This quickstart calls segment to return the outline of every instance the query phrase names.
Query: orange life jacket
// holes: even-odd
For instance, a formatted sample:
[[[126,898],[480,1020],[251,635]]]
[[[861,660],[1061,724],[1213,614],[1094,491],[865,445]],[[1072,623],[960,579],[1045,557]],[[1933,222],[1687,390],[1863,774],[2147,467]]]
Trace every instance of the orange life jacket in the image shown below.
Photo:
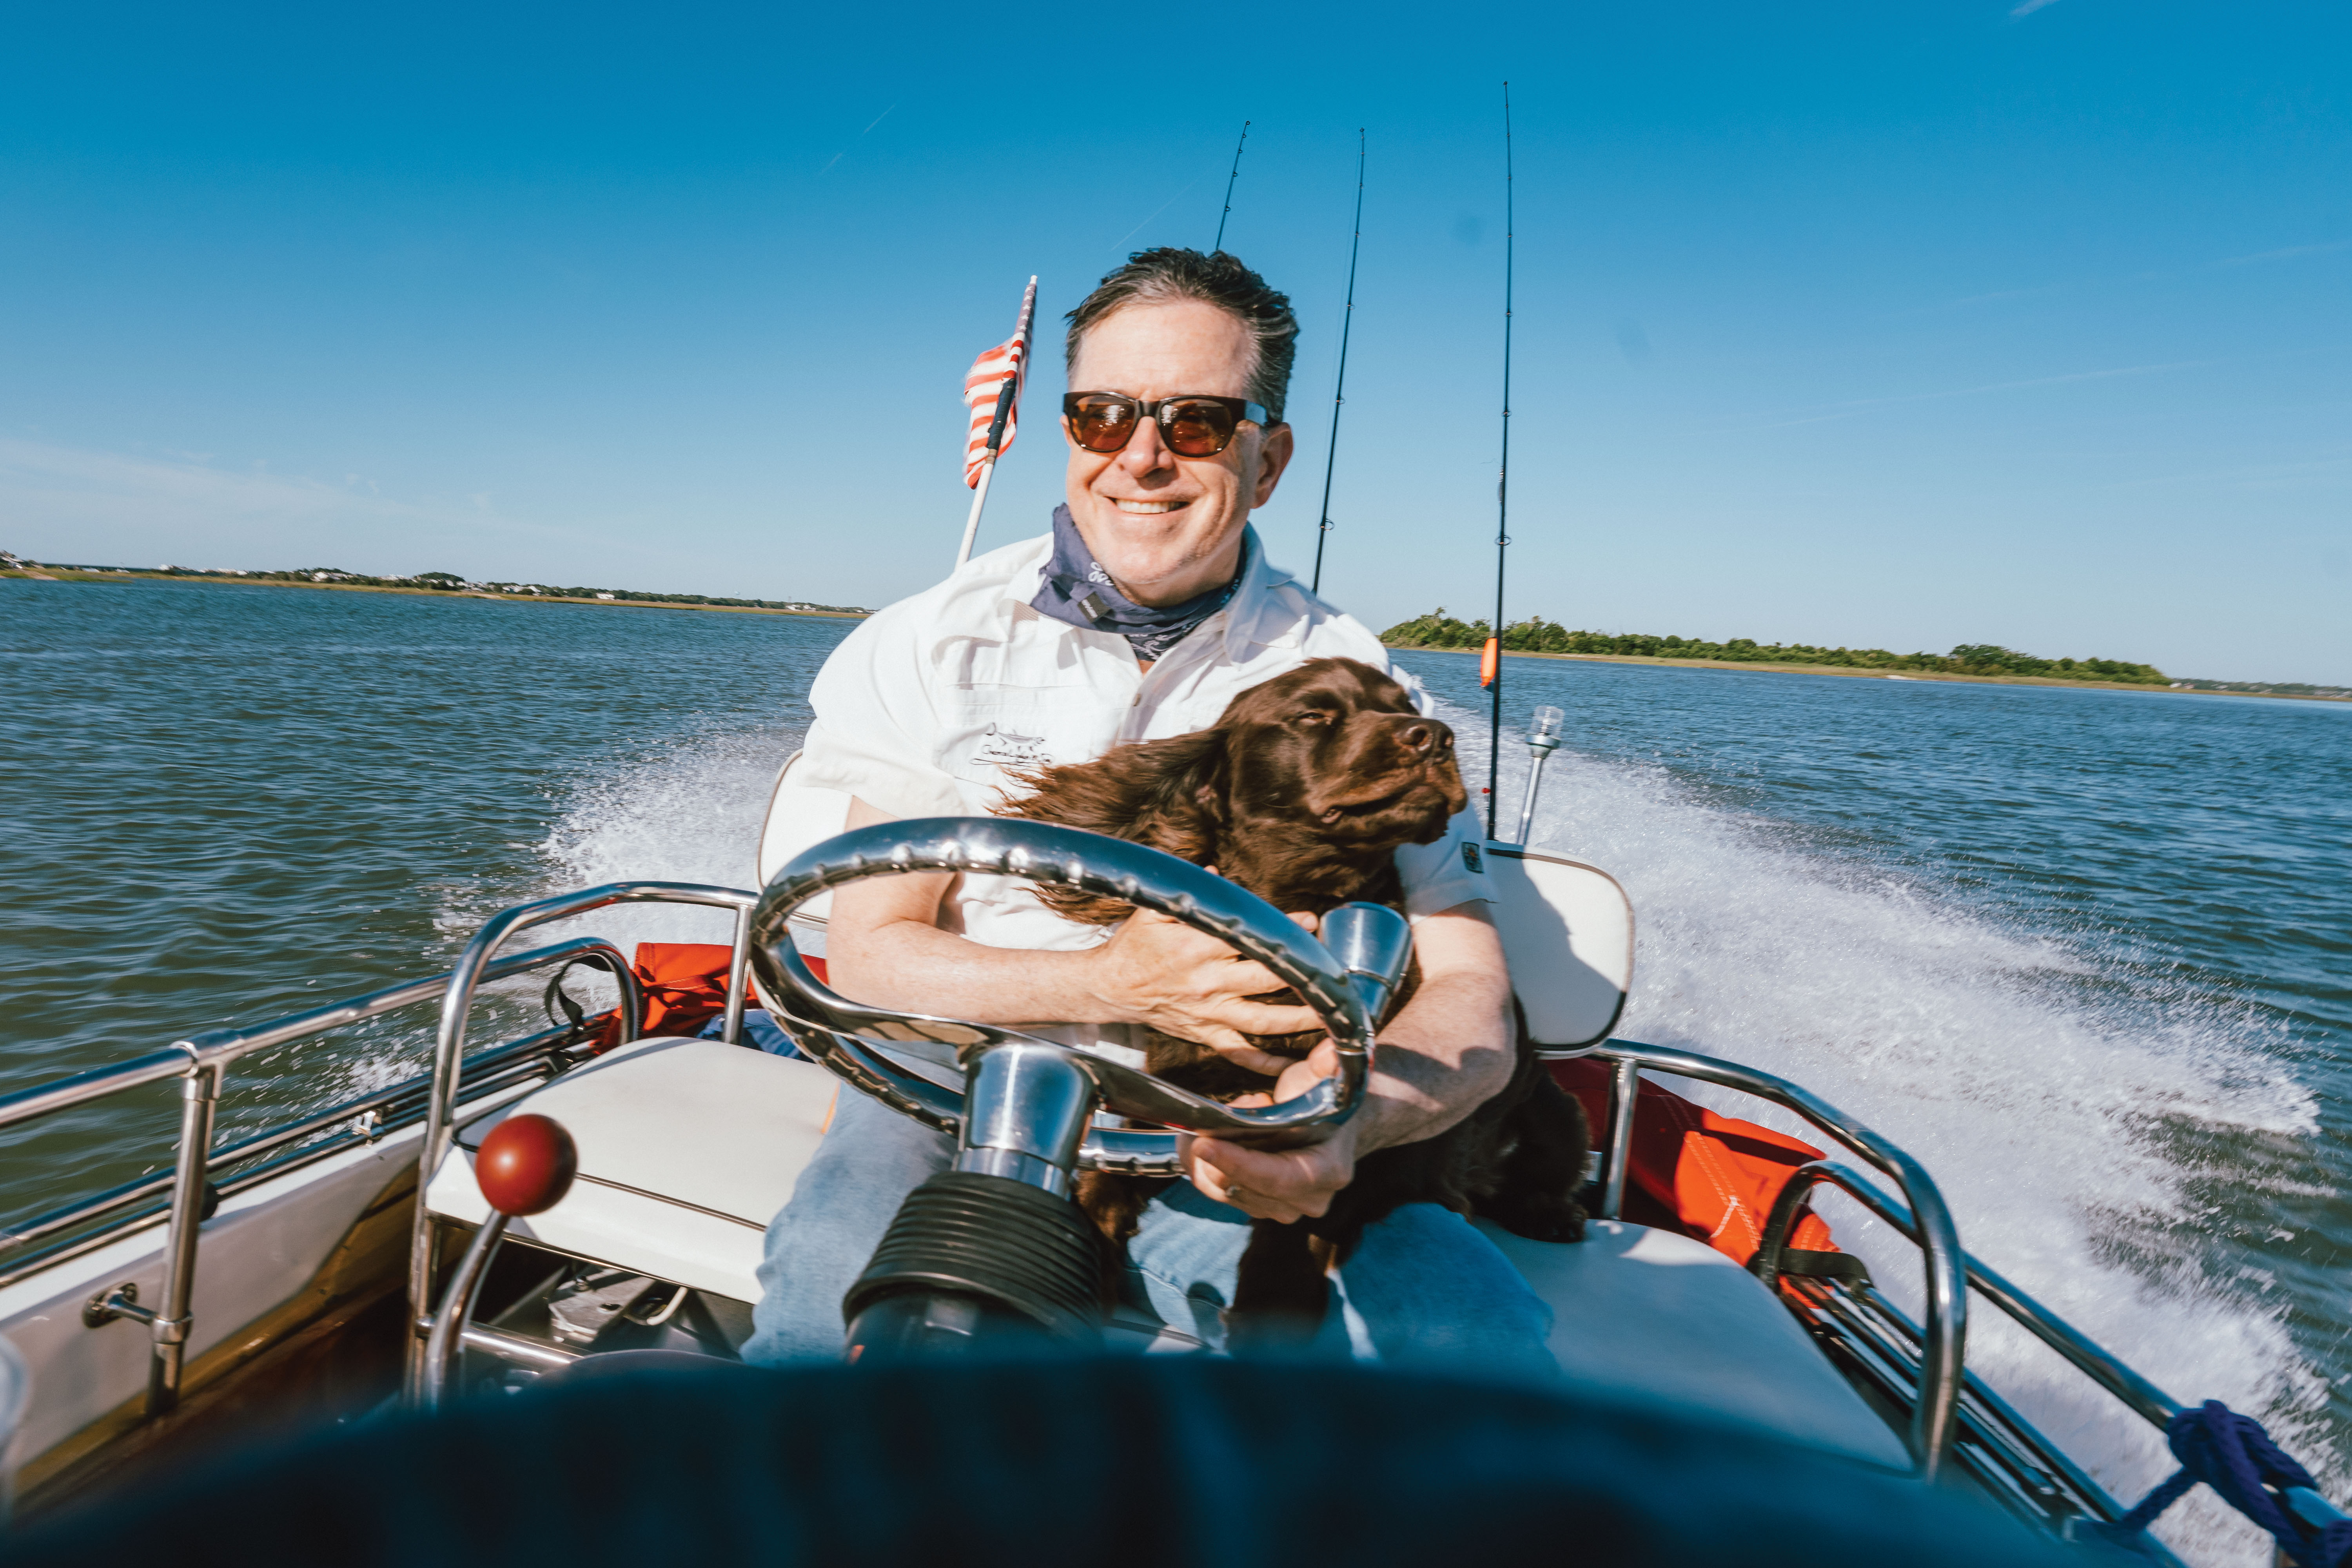
[[[1629,1222],[1681,1232],[1711,1246],[1745,1266],[1760,1246],[1762,1226],[1789,1176],[1799,1166],[1822,1157],[1822,1152],[1797,1139],[1747,1121],[1720,1115],[1643,1079],[1637,1097],[1622,1216]],[[1612,1063],[1587,1058],[1549,1064],[1555,1079],[1582,1103],[1597,1141],[1606,1137]],[[1809,1212],[1793,1227],[1787,1245],[1792,1249],[1835,1251],[1827,1224]]]
[[[633,967],[645,1005],[640,1036],[695,1036],[725,1008],[731,949],[728,944],[644,942],[637,945]],[[598,1049],[606,1049],[619,1043],[618,1010],[598,1016]],[[820,981],[827,978],[824,959],[811,957],[804,960]]]

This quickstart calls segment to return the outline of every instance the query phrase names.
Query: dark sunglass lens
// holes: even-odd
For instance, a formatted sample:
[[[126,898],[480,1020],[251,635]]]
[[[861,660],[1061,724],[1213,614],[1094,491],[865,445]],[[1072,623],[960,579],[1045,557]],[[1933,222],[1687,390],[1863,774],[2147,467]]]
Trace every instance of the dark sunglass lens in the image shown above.
[[[1108,399],[1087,399],[1080,402],[1072,425],[1079,446],[1097,453],[1121,450],[1134,434],[1134,409],[1130,404]]]
[[[1205,457],[1222,452],[1232,438],[1236,425],[1232,413],[1221,405],[1208,402],[1181,402],[1166,406],[1162,415],[1164,436],[1171,449],[1183,457]]]

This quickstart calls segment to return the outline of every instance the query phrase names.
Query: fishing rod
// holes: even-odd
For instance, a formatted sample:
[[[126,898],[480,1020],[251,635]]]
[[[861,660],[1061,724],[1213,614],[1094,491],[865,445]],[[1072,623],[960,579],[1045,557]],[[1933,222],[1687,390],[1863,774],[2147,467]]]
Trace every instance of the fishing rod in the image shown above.
[[[1505,565],[1509,538],[1507,531],[1507,482],[1514,258],[1513,190],[1508,85],[1506,80],[1503,90],[1506,152],[1507,246],[1506,250],[1506,321],[1503,360],[1502,436],[1497,492],[1498,508],[1496,606],[1491,634],[1482,658],[1481,680],[1491,691],[1489,778],[1487,788],[1487,836],[1493,839],[1497,826],[1500,731],[1502,727],[1501,632],[1504,626]]]
[[[1213,246],[1213,254],[1223,249],[1223,237],[1231,210],[1231,198],[1250,123],[1246,119],[1237,143],[1216,238]]]
[[[1365,132],[1360,127],[1359,184],[1345,310],[1335,394],[1335,408],[1327,457],[1327,469],[1310,592],[1318,593],[1326,542],[1333,525],[1329,517],[1329,502],[1332,485],[1340,413],[1344,404],[1344,383],[1349,331],[1352,320],[1352,299],[1360,244],[1360,222],[1364,186]]]

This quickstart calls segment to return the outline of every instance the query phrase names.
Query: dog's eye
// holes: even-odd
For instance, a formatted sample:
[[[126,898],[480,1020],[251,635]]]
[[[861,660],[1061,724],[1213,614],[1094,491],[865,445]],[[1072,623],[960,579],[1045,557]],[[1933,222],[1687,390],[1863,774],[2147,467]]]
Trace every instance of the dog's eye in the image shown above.
[[[1329,724],[1335,717],[1328,710],[1306,710],[1294,716],[1292,722],[1300,726],[1318,727]]]

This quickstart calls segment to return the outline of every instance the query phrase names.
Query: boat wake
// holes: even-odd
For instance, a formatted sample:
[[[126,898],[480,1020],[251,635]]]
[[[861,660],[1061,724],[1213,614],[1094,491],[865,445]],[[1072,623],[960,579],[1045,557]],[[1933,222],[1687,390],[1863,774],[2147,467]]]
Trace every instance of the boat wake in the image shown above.
[[[664,879],[756,889],[755,848],[776,772],[800,743],[799,729],[760,733],[719,732],[642,756],[627,773],[590,782],[575,795],[540,852],[549,867],[548,891],[626,879]],[[629,952],[638,942],[726,942],[731,940],[731,916],[721,910],[679,905],[632,905],[598,911],[586,921]]]

